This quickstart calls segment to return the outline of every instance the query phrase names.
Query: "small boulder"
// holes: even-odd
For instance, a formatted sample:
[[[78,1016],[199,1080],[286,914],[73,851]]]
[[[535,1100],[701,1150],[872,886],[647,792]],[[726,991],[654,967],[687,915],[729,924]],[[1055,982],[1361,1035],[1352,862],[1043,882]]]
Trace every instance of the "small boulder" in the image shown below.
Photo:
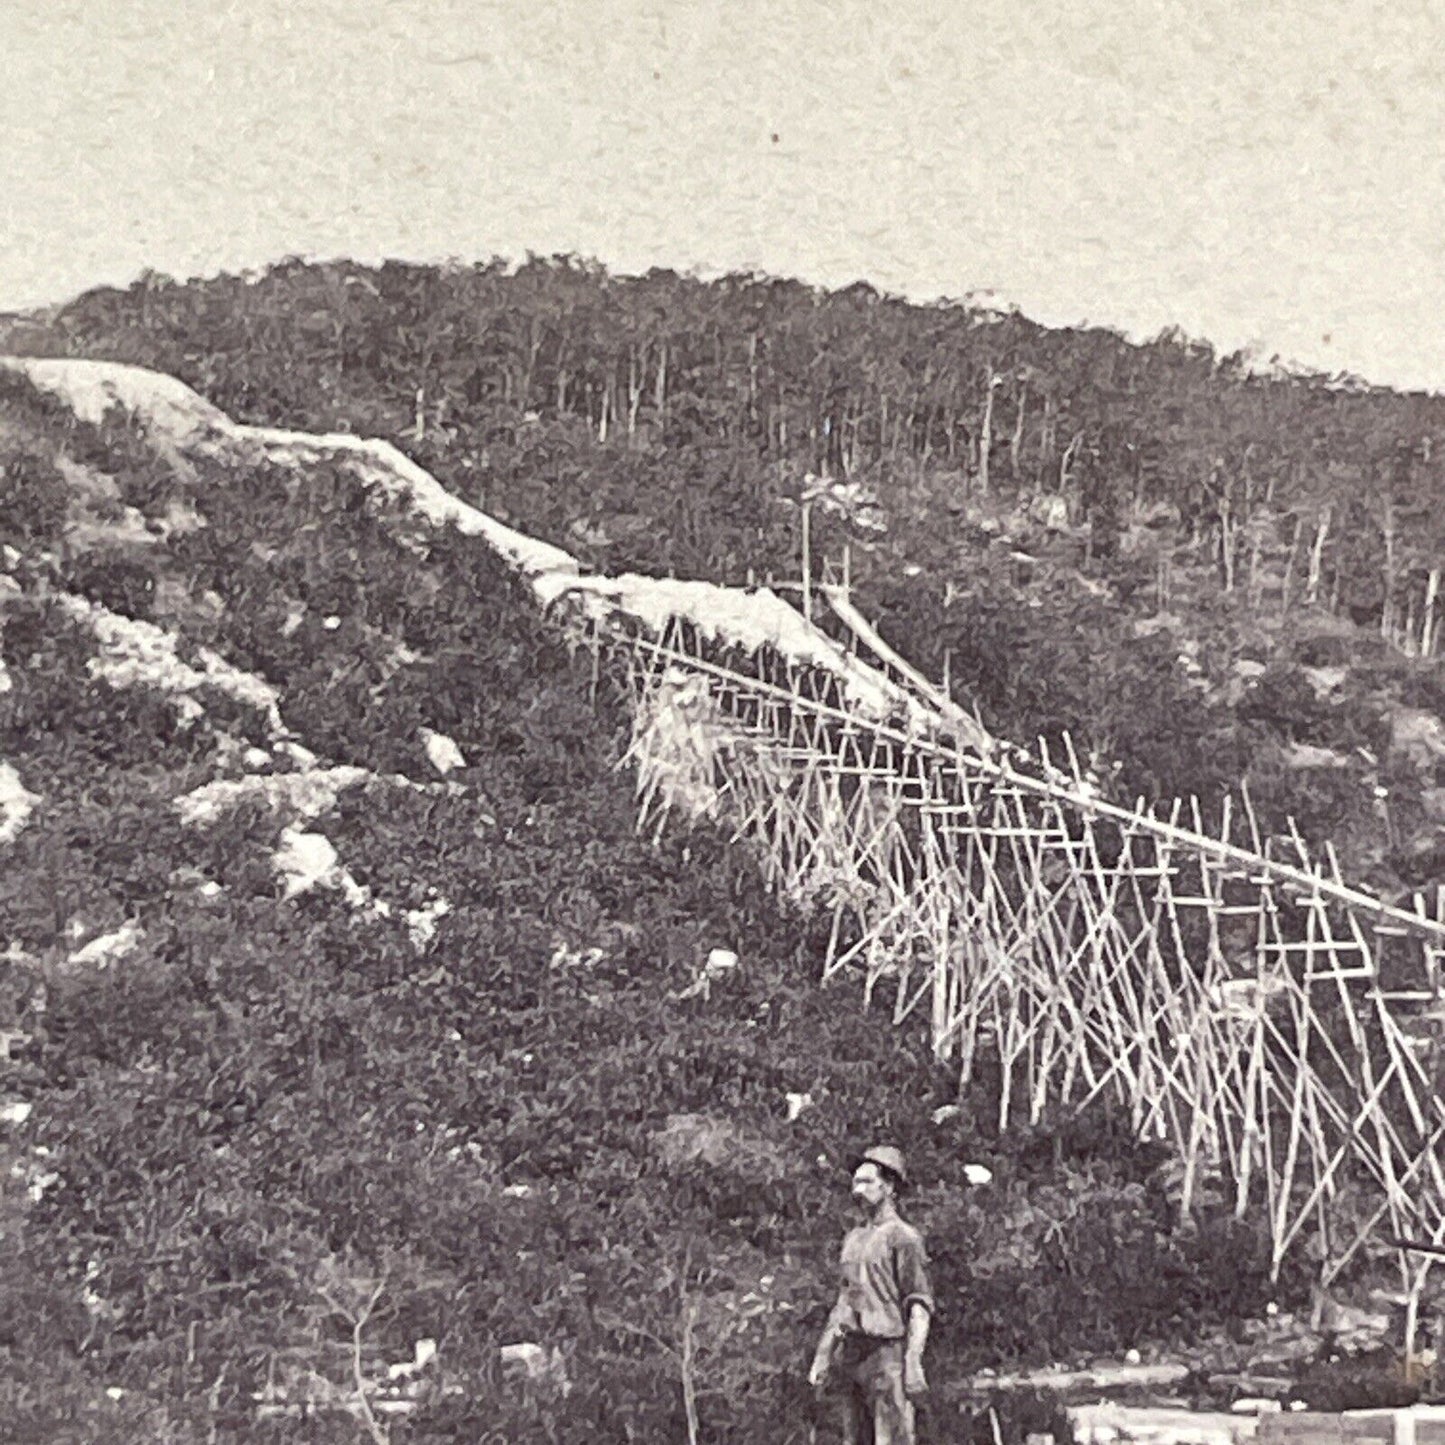
[[[1337,769],[1348,766],[1349,758],[1333,749],[1303,743],[1291,742],[1282,747],[1281,752],[1284,765],[1292,770]]]
[[[815,1102],[810,1092],[787,1092],[785,1098],[787,1111],[786,1118],[788,1122],[792,1122],[799,1118],[805,1111],[813,1106]]]

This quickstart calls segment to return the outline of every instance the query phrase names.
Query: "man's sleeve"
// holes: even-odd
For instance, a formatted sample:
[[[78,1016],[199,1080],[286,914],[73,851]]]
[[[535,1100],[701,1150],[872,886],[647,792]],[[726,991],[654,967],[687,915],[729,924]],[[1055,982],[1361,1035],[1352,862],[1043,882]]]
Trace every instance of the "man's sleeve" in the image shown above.
[[[928,1273],[928,1261],[923,1239],[917,1231],[910,1229],[899,1234],[895,1244],[895,1267],[900,1299],[905,1312],[912,1303],[919,1303],[932,1315],[935,1309],[934,1299]]]

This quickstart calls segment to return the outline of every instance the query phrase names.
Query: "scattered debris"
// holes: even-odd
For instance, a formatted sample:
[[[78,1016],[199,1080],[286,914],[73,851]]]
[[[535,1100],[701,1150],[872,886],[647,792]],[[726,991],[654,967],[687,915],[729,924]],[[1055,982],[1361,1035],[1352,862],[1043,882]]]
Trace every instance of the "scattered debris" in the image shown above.
[[[549,1351],[538,1343],[529,1341],[502,1345],[499,1352],[503,1373],[515,1379],[520,1378],[532,1385],[541,1385],[556,1389],[565,1394],[570,1392],[571,1387],[561,1349],[555,1346]]]
[[[388,1380],[395,1381],[414,1376],[427,1367],[437,1356],[437,1344],[434,1339],[424,1338],[416,1341],[414,1359],[388,1366]]]
[[[28,1032],[12,1028],[0,1027],[0,1063],[9,1063],[12,1059],[12,1050],[18,1047],[22,1048],[31,1041],[31,1036]]]
[[[959,1117],[963,1111],[959,1104],[947,1104],[936,1108],[932,1113],[931,1118],[934,1125],[941,1125]]]
[[[709,954],[702,968],[697,974],[693,983],[683,990],[673,993],[672,997],[678,1001],[700,996],[705,1001],[710,999],[712,984],[734,973],[738,966],[738,956],[729,950],[713,949]]]
[[[1003,1374],[982,1373],[967,1381],[964,1388],[971,1393],[994,1391],[1033,1390],[1057,1394],[1066,1394],[1079,1390],[1104,1390],[1146,1388],[1161,1388],[1183,1384],[1192,1374],[1190,1367],[1180,1363],[1105,1365],[1080,1369],[1050,1368]]]
[[[1256,1438],[1259,1417],[1217,1412],[1195,1412],[1184,1408],[1138,1407],[1105,1402],[1069,1408],[1066,1412],[1075,1445],[1114,1445],[1118,1442],[1138,1442],[1149,1445],[1238,1445]]]
[[[0,1105],[0,1123],[15,1125],[22,1125],[27,1121],[33,1110],[32,1104],[26,1101],[16,1100],[9,1100]]]
[[[1210,1002],[1226,1014],[1245,1019],[1256,1019],[1274,1003],[1283,1001],[1289,990],[1289,980],[1276,977],[1240,978],[1224,980],[1209,986],[1207,993]]]
[[[964,1173],[966,1181],[971,1185],[980,1186],[991,1182],[993,1177],[992,1171],[985,1166],[973,1163],[964,1164]]]
[[[584,948],[573,947],[564,940],[557,943],[549,959],[549,968],[556,970],[591,969],[601,962],[606,956],[604,949],[595,945]]]

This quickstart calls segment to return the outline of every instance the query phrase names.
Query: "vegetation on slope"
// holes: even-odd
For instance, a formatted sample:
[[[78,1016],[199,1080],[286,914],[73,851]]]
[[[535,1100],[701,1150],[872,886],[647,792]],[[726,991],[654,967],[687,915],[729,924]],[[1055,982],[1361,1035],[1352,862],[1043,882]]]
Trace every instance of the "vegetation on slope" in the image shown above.
[[[1295,817],[1310,840],[1333,836],[1353,874],[1390,893],[1435,881],[1441,872],[1445,736],[1429,719],[1444,701],[1432,661],[1445,480],[1445,400],[1367,388],[1349,377],[1263,374],[1174,333],[1137,347],[1102,329],[1055,330],[963,305],[913,306],[859,285],[834,294],[752,275],[704,283],[663,271],[627,281],[574,261],[533,259],[519,268],[282,263],[261,275],[180,284],[151,275],[126,291],[97,290],[13,336],[25,348],[137,361],[176,373],[242,420],[379,434],[398,442],[468,499],[603,566],[731,581],[800,574],[799,500],[807,473],[827,473],[880,502],[886,534],[866,524],[866,505],[814,508],[813,563],[850,549],[856,597],[912,660],[939,676],[998,733],[1022,742],[1069,733],[1123,799],[1199,796],[1213,818],[1222,793],[1246,777],[1268,831]]]
[[[628,782],[614,769],[624,720],[485,550],[449,534],[403,544],[381,501],[341,474],[166,461],[119,418],[93,430],[9,378],[0,397],[0,540],[5,546],[0,752],[38,801],[0,872],[0,1085],[7,1105],[0,1223],[10,1264],[0,1314],[0,1409],[17,1439],[278,1440],[457,1439],[684,1439],[683,1345],[706,1440],[803,1440],[809,1412],[797,1386],[822,1310],[845,1203],[838,1167],[862,1139],[888,1135],[908,1149],[922,1185],[911,1209],[931,1240],[941,1301],[933,1369],[941,1384],[984,1362],[1062,1358],[1182,1337],[1263,1306],[1262,1242],[1246,1226],[1206,1215],[1179,1233],[1159,1160],[1103,1121],[994,1140],[986,1084],[943,1124],[931,1117],[953,1094],[919,1038],[814,981],[822,942],[809,920],[781,913],[749,862],[703,831],[652,848],[634,834]],[[265,710],[208,681],[169,693],[105,666],[71,596],[162,627],[197,675],[210,651],[276,687],[289,737],[277,737]],[[305,817],[255,795],[206,825],[184,821],[174,801],[215,779],[302,777],[324,764],[358,765],[376,774]],[[410,1415],[256,1416],[257,1402],[355,1401],[354,1370],[381,1376],[427,1338],[439,1346]],[[288,897],[276,850],[298,829],[326,837],[347,874]],[[500,1375],[499,1345],[540,1344],[547,1365],[528,1387]],[[687,996],[710,947],[736,949],[740,976]],[[466,766],[439,779],[419,729],[453,738]],[[993,1184],[970,1192],[961,1165],[982,1157]],[[790,1120],[787,1093],[814,1101]]]

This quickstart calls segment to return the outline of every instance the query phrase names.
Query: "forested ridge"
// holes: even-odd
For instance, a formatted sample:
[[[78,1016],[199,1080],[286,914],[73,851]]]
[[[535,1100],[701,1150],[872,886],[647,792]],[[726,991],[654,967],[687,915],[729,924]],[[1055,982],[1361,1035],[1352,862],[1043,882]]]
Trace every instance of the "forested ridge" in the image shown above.
[[[605,568],[717,579],[798,581],[802,569],[799,501],[833,483],[811,507],[811,569],[848,567],[856,598],[892,642],[1001,734],[1027,746],[1068,732],[1122,801],[1199,797],[1212,818],[1224,793],[1246,779],[1268,828],[1336,840],[1355,875],[1389,893],[1431,884],[1439,874],[1437,763],[1445,753],[1437,667],[1445,398],[1371,388],[1352,377],[1263,372],[1174,332],[1139,346],[1101,328],[1056,329],[963,303],[911,304],[859,285],[836,293],[747,274],[706,282],[664,271],[627,279],[570,258],[533,258],[518,267],[284,262],[259,274],[181,283],[150,275],[124,291],[100,289],[11,332],[15,347],[139,362],[175,373],[240,420],[387,436],[470,501]]]

